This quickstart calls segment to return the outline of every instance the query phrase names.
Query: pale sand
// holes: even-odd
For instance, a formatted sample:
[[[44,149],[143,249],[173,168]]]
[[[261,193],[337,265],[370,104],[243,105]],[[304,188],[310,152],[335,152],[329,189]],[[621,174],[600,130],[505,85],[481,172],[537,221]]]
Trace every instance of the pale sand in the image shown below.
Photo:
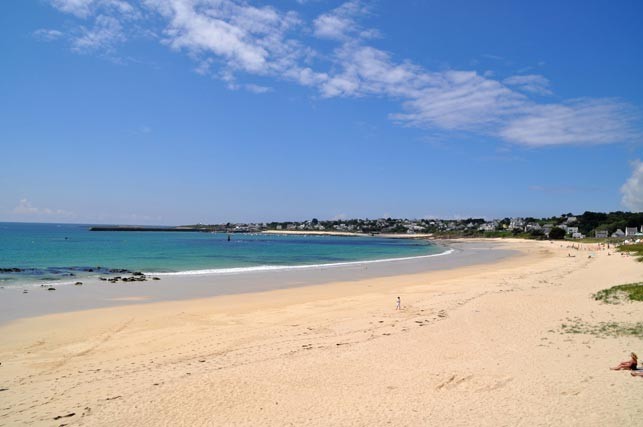
[[[568,249],[546,242],[511,241],[506,244],[527,254],[487,265],[432,272],[194,300],[122,306],[18,320],[0,328],[0,390],[0,421],[0,425],[31,423],[38,425],[411,425],[640,425],[643,418],[643,378],[633,378],[627,373],[607,370],[634,351],[643,354],[643,341],[636,337],[603,338],[582,334],[561,334],[561,324],[576,318],[592,323],[603,321],[643,321],[643,303],[604,305],[593,300],[590,293],[617,284],[638,281],[643,277],[643,265],[629,258],[597,252],[574,251],[576,258],[567,258]],[[395,297],[402,297],[403,311],[395,312]],[[73,412],[71,417],[53,420]]]

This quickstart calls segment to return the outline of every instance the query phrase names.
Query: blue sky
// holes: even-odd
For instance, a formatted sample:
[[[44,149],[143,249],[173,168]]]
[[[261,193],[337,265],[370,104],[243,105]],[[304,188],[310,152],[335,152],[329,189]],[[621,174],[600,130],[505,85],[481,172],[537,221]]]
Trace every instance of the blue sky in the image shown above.
[[[380,217],[544,216],[583,211],[643,210],[643,28],[640,24],[643,4],[637,1],[355,1],[291,0],[271,1],[200,0],[43,0],[0,3],[0,47],[4,55],[0,76],[0,142],[4,159],[0,171],[0,221],[159,224]]]

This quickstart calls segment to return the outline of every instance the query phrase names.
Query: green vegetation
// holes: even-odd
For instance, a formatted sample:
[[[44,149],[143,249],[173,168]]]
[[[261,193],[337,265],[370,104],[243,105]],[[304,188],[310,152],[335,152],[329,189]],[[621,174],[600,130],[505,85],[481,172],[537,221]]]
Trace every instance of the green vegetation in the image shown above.
[[[584,234],[588,234],[594,230],[607,230],[610,234],[619,229],[624,231],[626,227],[640,227],[643,223],[643,212],[638,213],[617,211],[609,213],[604,213],[590,212],[588,211],[579,216],[577,216],[578,220],[579,231]]]
[[[627,227],[636,227],[637,231],[643,224],[643,213],[623,212],[600,213],[587,211],[579,215],[568,213],[546,218],[514,218],[492,219],[477,218],[451,219],[424,218],[420,219],[381,218],[375,219],[344,219],[322,220],[315,218],[311,220],[261,223],[243,223],[197,224],[192,226],[202,231],[227,232],[259,232],[267,230],[282,230],[344,232],[367,234],[393,233],[402,234],[432,234],[438,238],[475,237],[515,237],[533,239],[570,239],[574,233],[578,232],[590,238],[594,236],[596,231],[606,231],[610,236],[618,229],[625,231]],[[596,242],[610,242],[608,239],[595,239]],[[615,238],[614,242],[624,240],[624,238]],[[643,258],[643,251],[639,254]]]
[[[617,250],[620,252],[627,252],[634,253],[634,255],[638,257],[638,262],[643,262],[643,244],[633,244],[629,245],[623,245],[619,246]]]
[[[554,227],[550,232],[549,234],[549,238],[553,240],[560,240],[564,239],[566,235],[566,231],[563,229],[558,227]]]
[[[571,320],[571,323],[563,323],[561,327],[561,333],[576,334],[583,334],[594,335],[603,338],[607,337],[630,336],[634,336],[643,339],[643,322],[600,322],[596,324],[591,324],[584,322],[580,319],[576,318]]]
[[[629,301],[643,301],[643,282],[626,284],[611,287],[611,288],[602,290],[593,295],[595,300],[610,304],[617,304]]]

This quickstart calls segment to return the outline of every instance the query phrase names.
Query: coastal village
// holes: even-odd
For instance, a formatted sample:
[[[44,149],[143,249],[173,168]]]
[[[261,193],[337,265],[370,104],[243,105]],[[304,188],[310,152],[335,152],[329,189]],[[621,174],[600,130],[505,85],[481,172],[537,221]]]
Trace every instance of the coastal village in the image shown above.
[[[439,219],[435,218],[413,219],[396,219],[392,218],[364,219],[307,220],[303,221],[248,223],[232,223],[208,225],[200,224],[189,226],[205,231],[236,233],[247,233],[269,231],[289,231],[370,234],[430,234],[447,237],[501,237],[558,238],[580,239],[589,238],[605,239],[610,238],[630,238],[634,239],[643,237],[643,215],[623,212],[603,213],[586,212],[581,215],[565,214],[555,217],[537,219],[533,218],[518,217],[499,219],[470,218],[462,219]]]

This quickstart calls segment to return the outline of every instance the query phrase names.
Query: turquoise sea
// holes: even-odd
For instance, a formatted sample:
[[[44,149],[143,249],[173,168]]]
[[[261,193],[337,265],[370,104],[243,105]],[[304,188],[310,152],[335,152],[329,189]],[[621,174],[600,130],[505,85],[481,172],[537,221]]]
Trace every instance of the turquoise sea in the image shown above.
[[[164,273],[193,274],[269,269],[343,263],[423,256],[441,253],[445,249],[422,240],[369,237],[306,236],[255,234],[232,234],[229,242],[226,234],[191,232],[103,232],[89,231],[90,225],[70,224],[0,223],[0,286],[73,281],[83,277],[116,275],[121,270]]]

